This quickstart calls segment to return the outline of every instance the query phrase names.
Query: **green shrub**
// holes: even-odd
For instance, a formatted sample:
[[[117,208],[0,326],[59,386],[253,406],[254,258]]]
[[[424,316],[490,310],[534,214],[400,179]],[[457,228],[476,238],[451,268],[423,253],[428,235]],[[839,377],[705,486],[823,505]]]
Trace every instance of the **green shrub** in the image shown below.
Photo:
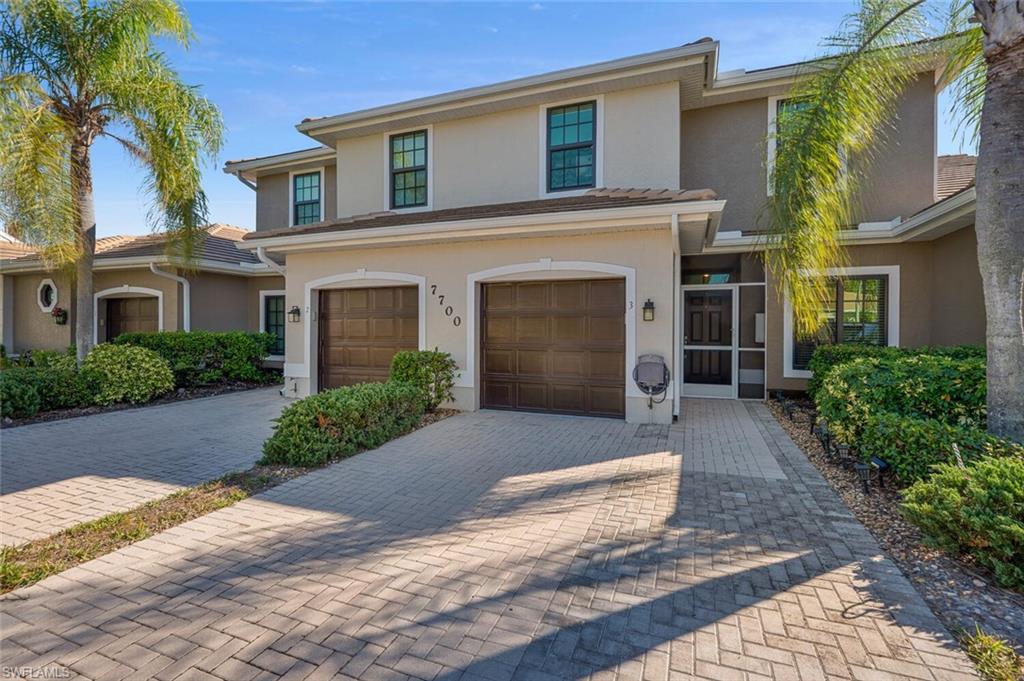
[[[861,358],[837,366],[830,370],[816,395],[816,405],[821,416],[827,420],[831,429],[842,439],[852,444],[857,444],[864,422],[870,415],[888,412],[923,419],[934,419],[953,425],[975,428],[984,428],[986,411],[986,370],[984,360],[974,358],[964,359],[930,355],[909,355],[895,358]]]
[[[193,387],[227,380],[253,382],[264,380],[266,374],[261,364],[269,355],[275,339],[272,334],[240,332],[175,331],[151,333],[125,333],[115,339],[114,344],[139,346],[154,351],[166,360],[174,373],[175,382],[178,387]]]
[[[432,351],[401,351],[395,354],[391,364],[390,373],[390,380],[412,384],[423,390],[427,411],[433,411],[441,404],[453,399],[453,387],[458,366],[450,354],[436,350]]]
[[[16,369],[7,369],[0,373],[0,418],[29,418],[36,415],[40,408],[40,397],[34,385],[11,373]]]
[[[421,390],[414,385],[390,381],[385,383],[367,383],[330,390],[300,400],[286,407],[276,422],[272,436],[264,443],[262,464],[284,464],[300,466],[320,465],[338,457],[348,456],[362,449],[375,447],[405,432],[418,422],[424,411],[424,400]]]
[[[143,347],[105,343],[93,348],[84,361],[83,371],[93,372],[99,376],[100,387],[96,397],[96,404],[107,405],[121,402],[138,403],[146,402],[174,388],[174,377],[166,360],[156,353]]]
[[[984,346],[969,345],[949,346],[926,346],[910,348],[849,344],[821,344],[815,350],[807,368],[814,374],[808,381],[807,392],[813,399],[831,369],[835,366],[847,363],[860,358],[875,357],[886,359],[892,359],[909,356],[922,355],[941,356],[956,359],[986,359],[986,351]]]
[[[14,367],[2,372],[8,381],[15,381],[31,385],[39,396],[39,412],[88,406],[93,404],[100,389],[101,377],[93,371],[80,371],[76,369],[44,366]]]
[[[968,462],[985,457],[1016,457],[1024,459],[1024,446],[988,434],[980,429],[953,425],[932,419],[921,419],[890,413],[870,414],[863,422],[856,443],[856,452],[866,459],[876,456],[889,463],[898,480],[905,485],[927,477],[937,464],[956,462],[953,443],[959,448],[962,460]]]
[[[909,520],[921,528],[928,543],[955,554],[968,554],[979,563],[991,569],[1002,586],[1024,590],[1024,460],[1012,457],[1000,458],[985,457],[962,468],[952,465],[940,465],[931,477],[916,483],[905,492],[903,510]]]
[[[26,359],[29,365],[33,367],[62,369],[67,370],[73,370],[77,368],[77,362],[74,346],[70,346],[66,351],[62,352],[47,350],[34,350],[26,353]]]

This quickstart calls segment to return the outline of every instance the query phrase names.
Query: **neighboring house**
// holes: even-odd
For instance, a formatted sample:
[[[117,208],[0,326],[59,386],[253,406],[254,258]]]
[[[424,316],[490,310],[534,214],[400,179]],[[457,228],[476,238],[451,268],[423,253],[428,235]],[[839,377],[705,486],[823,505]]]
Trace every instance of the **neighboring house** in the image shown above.
[[[261,262],[254,254],[236,248],[247,230],[227,225],[212,225],[206,229],[194,263],[189,267],[168,256],[166,235],[116,236],[97,239],[94,272],[95,315],[93,325],[95,342],[102,342],[129,331],[194,330],[266,330],[280,337],[274,360],[281,363],[284,351],[284,280],[274,263]],[[2,320],[3,342],[8,352],[14,354],[33,349],[65,349],[74,342],[75,298],[71,276],[59,271],[49,271],[37,254],[0,260],[3,297]],[[51,312],[57,307],[68,311],[67,324],[58,325]]]
[[[297,129],[322,145],[308,150],[226,163],[225,170],[256,190],[257,228],[238,247],[285,260],[286,276],[286,390],[300,396],[347,383],[384,378],[395,350],[437,347],[452,354],[460,367],[455,392],[457,406],[616,416],[637,422],[667,422],[679,413],[681,396],[762,398],[769,389],[803,390],[812,344],[794,336],[790,310],[762,265],[759,214],[769,195],[768,171],[775,149],[763,141],[801,68],[800,64],[747,72],[717,73],[719,43],[706,39],[682,47],[300,123]],[[925,58],[918,78],[909,84],[886,143],[875,156],[860,200],[861,216],[845,235],[851,266],[842,272],[815,273],[837,279],[836,296],[827,313],[842,322],[834,340],[899,345],[983,342],[986,322],[973,232],[972,158],[936,158],[937,70]],[[631,377],[640,354],[661,355],[672,374],[665,401],[651,405]]]

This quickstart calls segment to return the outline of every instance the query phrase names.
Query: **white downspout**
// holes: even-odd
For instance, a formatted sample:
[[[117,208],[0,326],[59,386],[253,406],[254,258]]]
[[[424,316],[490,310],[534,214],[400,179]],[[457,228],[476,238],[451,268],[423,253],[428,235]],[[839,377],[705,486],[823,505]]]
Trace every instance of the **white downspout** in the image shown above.
[[[673,370],[675,374],[672,384],[673,390],[673,416],[681,417],[681,402],[683,361],[682,354],[682,327],[683,323],[681,305],[681,254],[679,242],[679,214],[672,214],[671,221],[672,255],[673,260],[672,275],[673,294],[672,298],[673,316],[672,332],[673,346]]]
[[[182,285],[182,289],[183,303],[182,307],[183,311],[183,331],[190,332],[190,282],[185,278],[159,269],[154,262],[150,262],[149,266],[152,273],[158,276],[176,281]]]
[[[277,272],[282,276],[286,276],[286,268],[280,265],[267,256],[263,246],[256,247],[256,255],[258,259],[272,270]]]

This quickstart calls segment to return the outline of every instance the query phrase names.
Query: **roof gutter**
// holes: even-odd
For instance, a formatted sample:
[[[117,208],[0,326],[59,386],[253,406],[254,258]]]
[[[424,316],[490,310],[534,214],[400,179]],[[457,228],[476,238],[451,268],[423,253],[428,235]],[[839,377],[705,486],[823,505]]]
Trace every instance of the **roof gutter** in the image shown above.
[[[190,332],[190,283],[186,278],[169,273],[158,268],[155,262],[151,261],[149,264],[149,269],[154,275],[175,281],[182,285],[182,298],[183,302],[182,306],[183,314],[183,331]]]
[[[249,180],[244,177],[242,171],[237,171],[232,173],[240,182],[250,189],[254,191],[257,189],[256,183]]]
[[[281,276],[286,276],[286,268],[280,265],[267,256],[263,246],[257,246],[255,253],[259,260],[272,270],[278,272]]]

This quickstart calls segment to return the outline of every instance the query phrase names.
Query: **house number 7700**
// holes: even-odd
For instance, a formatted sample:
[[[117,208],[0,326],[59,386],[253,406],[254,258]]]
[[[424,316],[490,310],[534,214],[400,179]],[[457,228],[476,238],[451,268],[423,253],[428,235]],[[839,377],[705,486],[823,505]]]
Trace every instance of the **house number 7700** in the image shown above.
[[[460,326],[462,321],[460,316],[454,314],[453,306],[445,304],[446,295],[438,293],[437,286],[436,284],[431,284],[430,289],[431,295],[437,299],[444,312],[445,316],[449,318],[454,326],[456,327]]]

